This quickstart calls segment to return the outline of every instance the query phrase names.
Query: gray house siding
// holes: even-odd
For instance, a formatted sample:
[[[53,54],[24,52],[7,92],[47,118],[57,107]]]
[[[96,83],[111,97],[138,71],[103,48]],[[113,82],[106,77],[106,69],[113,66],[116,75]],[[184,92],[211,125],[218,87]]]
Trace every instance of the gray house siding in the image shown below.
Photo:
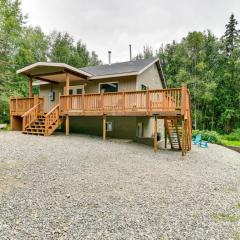
[[[141,90],[141,86],[144,85],[148,87],[150,89],[161,89],[163,88],[162,84],[156,64],[153,64],[151,67],[146,70],[141,74],[138,76],[137,77],[137,83],[136,90]]]
[[[137,77],[137,90],[141,90],[142,86],[143,85],[144,85],[150,89],[161,89],[163,88],[159,73],[157,68],[156,64],[153,64],[151,67],[146,70],[141,74]],[[147,138],[152,138],[153,136],[154,122],[154,118],[150,117],[152,118],[139,118],[139,120],[138,121],[143,123],[144,129],[144,137]],[[161,137],[161,142],[163,142],[164,130],[164,120],[159,119],[157,124],[158,126],[158,133],[160,133]]]

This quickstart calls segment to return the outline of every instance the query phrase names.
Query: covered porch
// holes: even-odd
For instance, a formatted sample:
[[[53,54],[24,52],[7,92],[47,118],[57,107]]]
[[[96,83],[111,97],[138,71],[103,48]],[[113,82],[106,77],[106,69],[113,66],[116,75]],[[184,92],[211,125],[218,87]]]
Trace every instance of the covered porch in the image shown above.
[[[17,74],[21,74],[27,77],[28,81],[28,97],[24,98],[14,97],[10,97],[10,104],[11,126],[12,130],[24,130],[28,126],[39,116],[46,114],[50,119],[45,122],[50,122],[54,115],[54,120],[60,117],[59,104],[60,96],[56,98],[56,103],[52,109],[48,110],[45,105],[46,101],[45,97],[40,97],[37,95],[33,95],[33,81],[39,81],[46,84],[62,85],[63,83],[65,86],[65,91],[64,95],[69,97],[69,90],[70,82],[74,82],[79,81],[86,82],[91,75],[78,69],[66,64],[62,63],[38,62],[21,69],[17,71]],[[70,115],[66,114],[66,129],[69,125],[69,116]]]

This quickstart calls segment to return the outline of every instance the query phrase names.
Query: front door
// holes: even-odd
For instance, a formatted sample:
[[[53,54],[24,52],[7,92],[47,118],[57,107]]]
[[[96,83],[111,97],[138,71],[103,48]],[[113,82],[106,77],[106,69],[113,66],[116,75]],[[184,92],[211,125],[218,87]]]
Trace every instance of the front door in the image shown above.
[[[85,93],[84,92],[84,85],[78,85],[74,86],[70,86],[69,89],[69,95],[77,95]],[[64,88],[64,94],[66,91],[64,86]]]

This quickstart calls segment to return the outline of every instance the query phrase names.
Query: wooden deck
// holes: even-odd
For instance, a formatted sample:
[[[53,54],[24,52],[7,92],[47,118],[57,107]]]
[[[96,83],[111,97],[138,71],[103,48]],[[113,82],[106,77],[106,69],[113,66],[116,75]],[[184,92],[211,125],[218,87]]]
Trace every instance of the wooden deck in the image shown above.
[[[25,133],[30,134],[40,134],[46,136],[52,134],[55,129],[61,124],[60,117],[65,117],[65,129],[67,136],[69,133],[69,116],[103,116],[103,139],[105,140],[106,136],[105,129],[106,116],[143,116],[150,117],[154,116],[155,120],[154,135],[154,149],[157,150],[157,118],[162,118],[165,122],[165,127],[167,130],[169,139],[174,150],[174,142],[177,138],[177,148],[182,151],[183,155],[191,149],[192,122],[191,119],[191,101],[189,91],[185,85],[181,88],[149,90],[145,91],[117,92],[111,93],[96,93],[76,95],[65,95],[59,96],[59,100],[57,105],[46,114],[45,107],[45,102],[44,98],[39,98],[38,96],[25,98],[10,98],[10,104],[11,126],[13,130],[21,130]]]

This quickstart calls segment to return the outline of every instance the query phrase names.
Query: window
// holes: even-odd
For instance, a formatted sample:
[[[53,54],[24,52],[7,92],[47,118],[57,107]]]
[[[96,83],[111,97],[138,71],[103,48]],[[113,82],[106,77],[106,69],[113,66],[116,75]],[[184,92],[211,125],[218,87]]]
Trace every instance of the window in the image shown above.
[[[84,89],[77,89],[76,92],[78,94],[82,94],[82,90]]]
[[[50,99],[50,101],[55,101],[55,91],[51,91],[49,95]]]
[[[107,132],[111,132],[112,130],[112,122],[106,122],[106,130]]]
[[[101,83],[99,84],[100,92],[118,92],[118,83],[114,82],[116,83]]]
[[[73,95],[73,89],[69,89],[69,95]]]
[[[141,87],[142,92],[143,91],[147,90],[147,86],[142,84]]]

